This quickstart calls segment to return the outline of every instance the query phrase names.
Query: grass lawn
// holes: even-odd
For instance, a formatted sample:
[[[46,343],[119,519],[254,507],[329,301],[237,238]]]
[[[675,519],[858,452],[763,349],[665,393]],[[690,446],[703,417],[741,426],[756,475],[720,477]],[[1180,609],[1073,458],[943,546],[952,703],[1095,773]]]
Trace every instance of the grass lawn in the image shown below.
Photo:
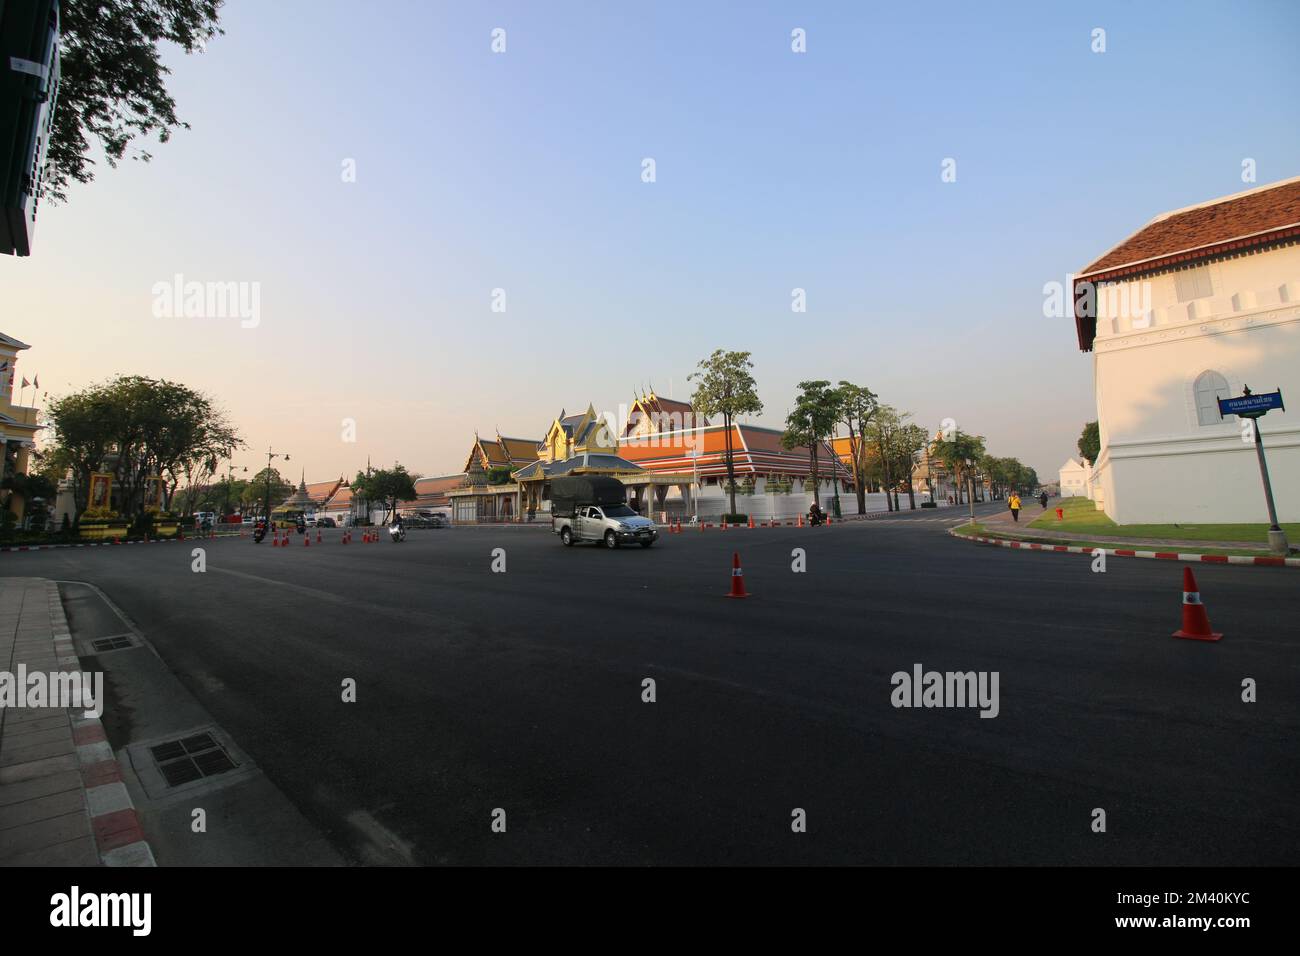
[[[1164,538],[1178,540],[1233,541],[1267,543],[1268,524],[1134,524],[1118,525],[1095,507],[1092,501],[1077,496],[1049,504],[1047,512],[1030,523],[1029,527],[1046,531],[1051,530],[1142,538]],[[1300,539],[1300,524],[1282,524],[1290,540]],[[1056,507],[1064,509],[1064,519],[1058,521],[1055,516]]]
[[[989,536],[998,538],[1050,545],[1065,545],[1077,547],[1112,550],[1123,545],[1114,541],[1098,541],[1054,538],[1048,533],[1038,534],[1010,532],[1000,530],[990,532],[984,525],[967,523],[953,529],[956,535],[968,537],[980,537]],[[1189,546],[1181,545],[1177,547],[1180,553],[1199,554],[1210,553],[1243,556],[1267,556],[1267,549],[1237,549],[1220,546]],[[1171,547],[1147,546],[1135,546],[1132,550],[1153,551],[1161,550],[1168,551]]]

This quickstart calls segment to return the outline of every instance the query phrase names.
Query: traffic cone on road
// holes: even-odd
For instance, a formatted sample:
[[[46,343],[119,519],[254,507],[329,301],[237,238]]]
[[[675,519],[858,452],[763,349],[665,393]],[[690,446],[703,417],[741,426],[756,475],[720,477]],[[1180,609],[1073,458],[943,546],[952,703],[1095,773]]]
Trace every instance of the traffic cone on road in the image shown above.
[[[309,534],[304,534],[304,547],[308,547],[311,543],[311,539]]]
[[[803,516],[801,511],[797,516],[796,526],[801,528],[804,527]]]
[[[1172,637],[1179,638],[1206,641],[1219,641],[1223,634],[1212,632],[1205,607],[1202,603],[1196,582],[1190,567],[1184,567],[1183,580],[1183,592],[1182,625],[1181,629],[1173,633]]]
[[[727,597],[732,598],[747,598],[749,595],[745,588],[743,574],[738,551],[733,554],[733,562],[731,582],[731,589]]]
[[[319,527],[317,531],[316,541],[317,545],[322,543],[322,533]]]
[[[755,523],[753,518],[751,514],[748,520],[748,526],[751,530],[755,528]]]

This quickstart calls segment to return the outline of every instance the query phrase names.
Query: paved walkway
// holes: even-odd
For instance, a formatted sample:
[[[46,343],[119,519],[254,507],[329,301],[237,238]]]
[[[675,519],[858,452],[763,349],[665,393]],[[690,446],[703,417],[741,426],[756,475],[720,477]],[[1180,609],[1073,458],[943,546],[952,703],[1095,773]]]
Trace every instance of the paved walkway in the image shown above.
[[[153,865],[153,858],[121,776],[120,769],[98,718],[85,718],[83,708],[13,707],[0,697],[0,866]],[[30,674],[80,671],[56,583],[42,578],[4,578],[0,580],[0,676],[8,692],[21,693],[24,688],[15,686],[20,665]]]
[[[1085,541],[1103,544],[1133,545],[1237,550],[1248,549],[1267,552],[1267,543],[1215,540],[1155,538],[1148,538],[1065,531],[1054,528],[1029,528],[1030,523],[1045,514],[1054,514],[1055,503],[1050,503],[1046,512],[1035,502],[1026,502],[1028,508],[1022,508],[1019,522],[1014,521],[1009,509],[982,517],[980,521],[991,533],[1013,533],[1031,536],[1048,537],[1065,541]]]

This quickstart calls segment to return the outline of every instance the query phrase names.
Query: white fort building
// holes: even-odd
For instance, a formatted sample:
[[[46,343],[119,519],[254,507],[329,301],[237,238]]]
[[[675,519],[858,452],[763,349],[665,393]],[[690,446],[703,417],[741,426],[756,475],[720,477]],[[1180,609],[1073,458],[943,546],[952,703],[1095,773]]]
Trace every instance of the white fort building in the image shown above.
[[[1088,494],[1116,522],[1267,522],[1267,516],[1256,452],[1247,421],[1219,416],[1217,398],[1240,395],[1246,385],[1256,394],[1280,389],[1289,411],[1273,410],[1259,420],[1280,521],[1300,521],[1300,181],[1299,177],[1158,216],[1084,269],[1073,281],[1074,309],[1079,349],[1092,352],[1101,451],[1088,476]]]

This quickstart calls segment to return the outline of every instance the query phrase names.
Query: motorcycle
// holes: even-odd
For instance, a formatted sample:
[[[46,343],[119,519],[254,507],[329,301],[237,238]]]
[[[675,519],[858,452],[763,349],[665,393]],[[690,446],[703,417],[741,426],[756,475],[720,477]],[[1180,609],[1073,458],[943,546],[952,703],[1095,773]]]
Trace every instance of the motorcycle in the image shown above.
[[[816,510],[810,510],[808,516],[809,526],[816,526],[824,524],[827,516],[824,511]]]
[[[253,539],[256,544],[260,544],[267,532],[267,528],[265,524],[263,524],[256,527],[253,534]]]
[[[404,541],[406,536],[406,531],[404,526],[398,525],[394,525],[389,528],[390,538],[394,543],[398,543]]]

